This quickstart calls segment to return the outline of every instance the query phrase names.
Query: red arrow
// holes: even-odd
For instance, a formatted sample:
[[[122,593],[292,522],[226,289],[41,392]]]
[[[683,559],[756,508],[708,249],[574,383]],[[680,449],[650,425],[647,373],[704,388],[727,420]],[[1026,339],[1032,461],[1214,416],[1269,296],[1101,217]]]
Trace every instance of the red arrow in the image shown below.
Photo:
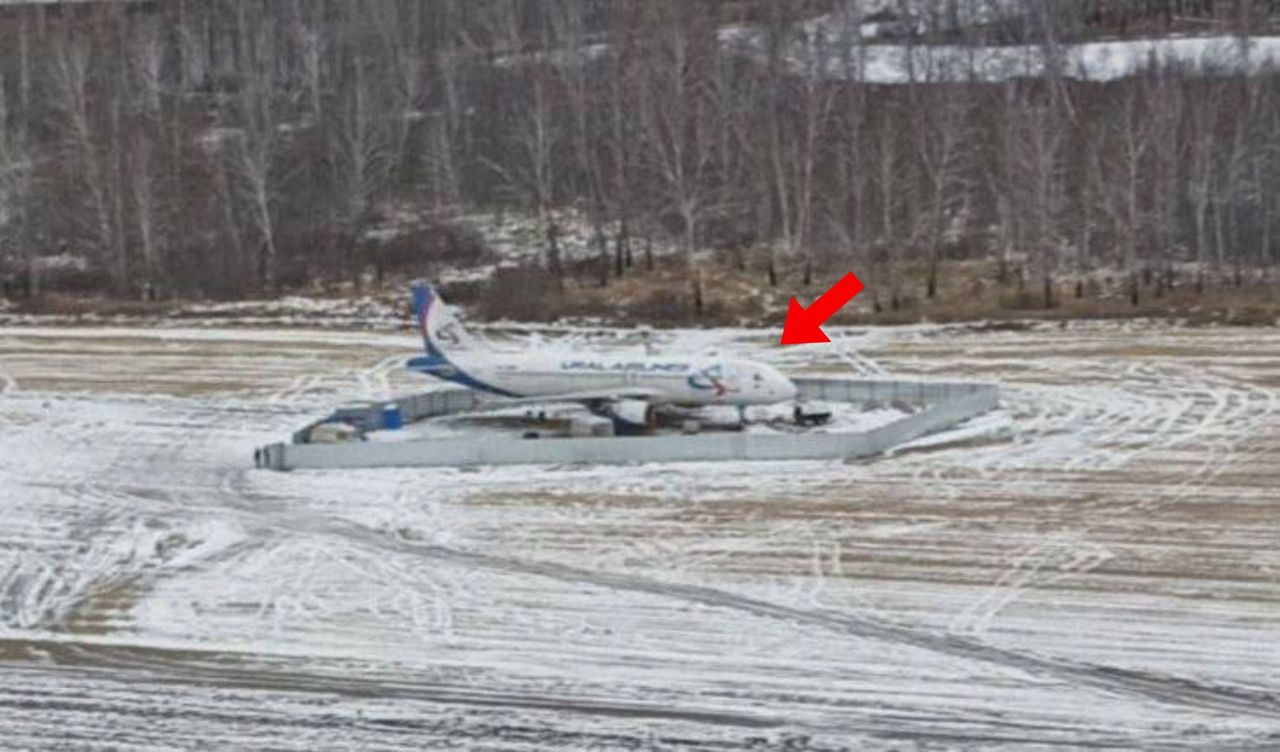
[[[819,327],[863,290],[863,283],[852,273],[848,273],[831,288],[822,295],[807,309],[801,307],[795,297],[791,298],[781,340],[782,345],[829,342],[829,338]]]

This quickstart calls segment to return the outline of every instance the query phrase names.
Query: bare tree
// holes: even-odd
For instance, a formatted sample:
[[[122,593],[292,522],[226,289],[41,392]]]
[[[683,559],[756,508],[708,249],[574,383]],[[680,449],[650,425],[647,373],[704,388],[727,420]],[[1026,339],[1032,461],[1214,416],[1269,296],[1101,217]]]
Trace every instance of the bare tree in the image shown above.
[[[572,192],[585,197],[588,221],[599,260],[599,279],[602,286],[608,284],[609,259],[604,224],[606,220],[605,187],[595,135],[601,130],[595,117],[600,88],[591,74],[593,52],[586,46],[585,33],[584,4],[579,0],[548,0],[547,9],[555,54],[551,57],[567,109],[570,123],[569,130],[574,164],[581,186]]]
[[[70,153],[74,155],[74,168],[86,196],[91,238],[111,272],[117,292],[123,293],[128,284],[128,260],[119,222],[115,161],[118,157],[116,140],[119,132],[118,101],[110,103],[108,116],[102,122],[94,122],[95,113],[91,111],[92,90],[91,69],[95,63],[93,39],[86,32],[65,24],[52,37],[52,74],[54,105],[59,113],[64,138]],[[100,10],[95,20],[102,22],[105,17]]]
[[[665,22],[660,38],[655,40],[647,56],[646,80],[649,88],[643,100],[640,116],[645,128],[649,171],[658,179],[665,208],[678,216],[681,225],[680,244],[692,280],[695,309],[701,314],[703,300],[702,273],[694,258],[698,243],[698,224],[706,205],[706,188],[714,154],[715,112],[708,97],[710,79],[705,73],[706,57],[715,53],[707,48],[712,41],[703,29],[692,27],[678,14],[679,3],[668,1],[659,6]]]
[[[1149,130],[1151,146],[1147,171],[1150,175],[1152,189],[1150,193],[1150,231],[1157,269],[1156,297],[1160,297],[1171,283],[1173,263],[1179,251],[1179,244],[1177,239],[1179,219],[1177,182],[1182,160],[1179,145],[1179,129],[1184,110],[1183,83],[1178,71],[1162,66],[1151,71],[1144,77],[1151,114]]]
[[[11,119],[6,94],[5,79],[0,75],[0,257],[6,253],[24,259],[28,275],[27,288],[28,295],[39,295],[39,281],[34,252],[26,237],[27,224],[25,218],[33,169],[25,138],[21,129],[10,126]]]
[[[937,295],[941,248],[947,228],[964,197],[964,186],[961,176],[969,140],[967,101],[962,91],[948,89],[938,92],[920,116],[912,118],[914,156],[920,168],[927,211],[920,216],[914,234],[918,237],[923,236],[928,262],[926,297],[933,298]],[[919,107],[923,104],[917,100],[914,106]]]
[[[1141,239],[1145,237],[1145,218],[1142,209],[1142,198],[1147,176],[1143,169],[1145,159],[1150,147],[1149,124],[1143,111],[1140,93],[1133,87],[1125,87],[1120,102],[1112,114],[1109,134],[1113,149],[1108,172],[1112,194],[1107,205],[1117,235],[1121,240],[1121,266],[1130,277],[1131,297],[1137,302],[1137,280]]]
[[[160,130],[163,117],[162,94],[162,68],[163,48],[158,26],[145,18],[134,26],[131,49],[134,53],[130,61],[128,88],[133,94],[129,105],[133,115],[127,142],[127,174],[125,178],[131,200],[140,255],[137,266],[138,293],[145,299],[154,299],[164,271],[164,249],[167,238],[163,221],[162,192],[158,187],[163,171],[158,163],[166,157],[163,139],[154,138]]]
[[[1021,189],[1018,193],[1021,199],[1014,205],[1024,207],[1022,212],[1027,219],[1025,241],[1031,251],[1043,287],[1045,308],[1054,306],[1053,275],[1057,260],[1057,251],[1065,240],[1058,232],[1057,222],[1063,197],[1061,155],[1066,136],[1066,127],[1062,113],[1055,108],[1051,97],[1042,102],[1024,100],[1016,104],[1017,110],[1013,124],[1015,137],[1011,145]]]
[[[900,143],[900,135],[892,111],[883,111],[876,118],[872,138],[874,146],[875,196],[878,209],[876,244],[883,267],[889,293],[891,307],[896,310],[900,304],[900,284],[898,269],[900,252],[899,247],[902,235],[897,217],[901,210],[903,181],[901,174],[904,148]]]
[[[413,159],[410,149],[412,131],[421,122],[441,123],[440,113],[428,111],[434,89],[430,68],[434,49],[425,34],[428,15],[432,15],[421,3],[379,3],[370,8],[372,22],[376,28],[376,38],[387,54],[382,70],[391,84],[385,96],[387,109],[388,153],[391,170],[401,182],[411,180]],[[452,185],[452,157],[446,146],[442,173],[449,187],[439,186],[434,193],[436,200],[456,194],[456,186]],[[431,133],[432,147],[442,138],[447,145],[450,130],[443,128]],[[381,56],[369,55],[375,62]]]
[[[866,65],[867,45],[858,44],[859,20],[847,4],[838,11],[840,25],[836,46],[839,51],[838,60],[844,79],[855,83],[835,100],[834,127],[827,138],[835,166],[831,174],[835,189],[827,192],[826,210],[829,226],[846,249],[861,251],[868,242],[868,213],[871,161],[866,142],[869,88],[859,83]]]
[[[373,220],[377,204],[388,188],[392,149],[392,131],[397,112],[380,99],[375,82],[377,74],[363,54],[357,53],[348,61],[345,85],[341,87],[340,101],[336,102],[329,123],[327,150],[329,165],[336,184],[340,210],[338,240],[343,245],[345,264],[350,270],[354,250],[361,241],[364,232]]]
[[[278,78],[276,36],[263,6],[240,3],[235,6],[238,39],[237,56],[242,66],[237,75],[237,95],[225,121],[220,123],[225,169],[229,170],[229,181],[245,204],[250,221],[259,237],[259,251],[254,265],[258,287],[271,293],[277,289],[279,268],[275,213],[281,187],[278,160],[282,151],[290,94],[282,89]]]
[[[816,33],[804,37],[796,55],[798,66],[797,75],[791,77],[792,87],[791,125],[788,129],[786,160],[791,169],[782,170],[782,203],[791,207],[783,212],[790,220],[784,224],[788,254],[793,257],[801,254],[804,259],[804,284],[810,284],[813,264],[811,232],[814,214],[817,164],[822,156],[834,105],[835,88],[826,82],[826,73],[833,57],[830,43],[825,33]]]
[[[564,271],[557,239],[559,233],[553,212],[558,178],[556,152],[562,137],[553,102],[554,73],[547,52],[550,45],[550,34],[546,23],[542,24],[537,38],[542,55],[525,56],[526,38],[519,5],[511,0],[497,0],[487,20],[497,48],[510,52],[512,59],[508,66],[514,69],[519,88],[506,94],[495,108],[497,116],[506,123],[506,139],[514,148],[514,158],[503,161],[484,154],[480,160],[501,176],[510,189],[522,195],[533,210],[547,239],[546,265],[559,277]]]
[[[754,77],[743,72],[731,56],[717,55],[711,63],[709,73],[711,84],[708,88],[709,107],[716,113],[712,162],[714,166],[712,182],[708,187],[707,213],[717,215],[727,227],[737,227],[741,216],[751,210],[751,194],[743,194],[741,187],[750,183],[752,170],[757,167],[751,158],[751,132],[755,124],[751,90],[754,84]],[[741,271],[746,271],[746,259],[743,251],[744,239],[737,234],[743,231],[738,228],[727,240],[733,247],[736,267]]]
[[[637,64],[640,58],[632,22],[640,17],[635,6],[625,6],[626,10],[618,14],[613,30],[615,51],[608,59],[610,64],[606,94],[606,120],[599,133],[611,180],[606,195],[610,205],[610,213],[616,218],[618,226],[615,238],[615,272],[621,277],[623,267],[631,267],[631,239],[639,215],[645,212],[639,205],[639,153],[643,145],[643,133],[633,114],[637,97],[642,101],[647,91],[640,81],[645,69]],[[651,270],[653,266],[650,242],[646,256],[647,267]],[[650,221],[644,221],[646,235],[651,234]]]
[[[311,119],[318,120],[323,110],[325,65],[331,50],[331,40],[322,14],[325,8],[323,4],[304,3],[299,0],[292,0],[290,6],[292,46],[296,49],[300,65],[302,97],[306,103],[306,111]],[[384,9],[390,7],[388,3],[377,3],[370,9],[378,19]]]
[[[1213,88],[1199,92],[1200,106],[1190,109],[1186,125],[1187,180],[1186,187],[1194,225],[1194,246],[1196,263],[1202,266],[1211,259],[1209,233],[1209,211],[1214,194],[1215,166],[1217,147],[1217,119],[1220,114],[1220,99],[1219,90]],[[1213,259],[1216,265],[1221,263],[1221,259]]]

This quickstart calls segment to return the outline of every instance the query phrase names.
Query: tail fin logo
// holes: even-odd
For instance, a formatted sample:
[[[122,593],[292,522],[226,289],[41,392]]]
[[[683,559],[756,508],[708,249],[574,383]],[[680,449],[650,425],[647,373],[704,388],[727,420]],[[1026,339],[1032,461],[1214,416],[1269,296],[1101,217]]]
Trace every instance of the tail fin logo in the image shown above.
[[[448,321],[434,331],[434,337],[444,343],[454,347],[461,347],[462,341],[457,331],[457,323],[453,321]]]
[[[425,349],[429,355],[442,354],[441,349],[453,351],[480,350],[481,345],[454,316],[452,312],[432,286],[422,283],[414,283],[413,288],[413,304],[424,341]]]

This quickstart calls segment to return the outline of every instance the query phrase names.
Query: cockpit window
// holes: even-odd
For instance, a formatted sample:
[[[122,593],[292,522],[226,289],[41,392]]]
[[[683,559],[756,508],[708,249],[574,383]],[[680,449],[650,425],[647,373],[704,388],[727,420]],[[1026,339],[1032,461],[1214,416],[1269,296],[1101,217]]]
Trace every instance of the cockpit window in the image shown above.
[[[763,377],[760,373],[756,372],[758,373],[753,374],[753,377],[754,381],[758,383],[763,381]]]

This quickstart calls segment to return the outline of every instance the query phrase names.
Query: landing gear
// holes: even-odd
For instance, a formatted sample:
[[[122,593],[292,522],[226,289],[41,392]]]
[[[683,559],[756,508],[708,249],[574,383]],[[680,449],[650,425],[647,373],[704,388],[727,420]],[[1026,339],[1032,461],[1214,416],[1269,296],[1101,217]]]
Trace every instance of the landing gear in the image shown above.
[[[739,429],[742,430],[746,428],[747,423],[747,419],[746,415],[747,407],[746,405],[738,405]]]

